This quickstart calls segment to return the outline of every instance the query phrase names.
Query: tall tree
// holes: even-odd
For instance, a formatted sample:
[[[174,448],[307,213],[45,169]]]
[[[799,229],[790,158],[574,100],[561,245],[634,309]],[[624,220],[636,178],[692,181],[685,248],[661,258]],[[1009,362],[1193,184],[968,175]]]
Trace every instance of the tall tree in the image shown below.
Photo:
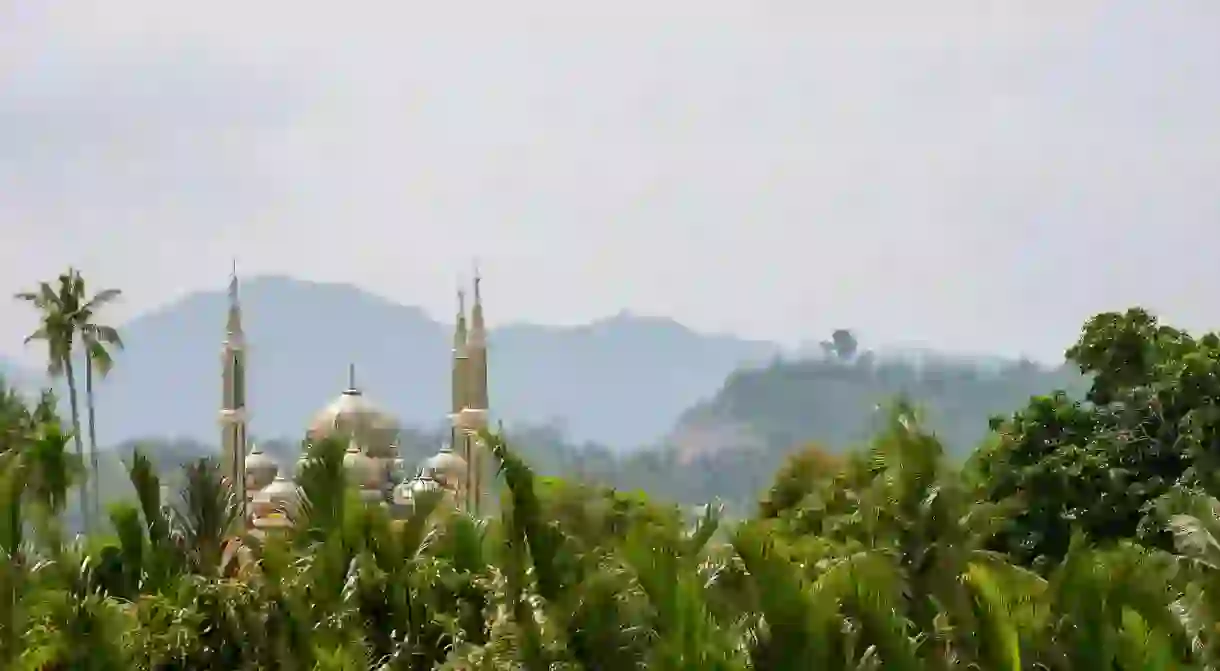
[[[84,351],[87,417],[90,446],[90,467],[94,485],[92,491],[92,518],[100,520],[100,484],[93,384],[95,372],[104,378],[113,367],[112,349],[122,349],[123,343],[118,331],[112,327],[94,322],[97,312],[108,303],[122,295],[119,289],[104,289],[86,301],[75,314],[74,329],[80,336]],[[84,279],[78,276],[77,289],[82,297],[86,295]]]
[[[75,337],[75,314],[80,306],[79,298],[83,293],[76,290],[78,273],[72,268],[58,276],[56,283],[42,282],[36,291],[17,293],[16,298],[30,303],[39,313],[40,323],[38,328],[25,339],[26,344],[37,339],[47,344],[47,371],[53,377],[64,377],[68,385],[74,445],[77,457],[83,463],[84,451],[80,428],[78,401],[72,357]],[[80,486],[80,510],[86,529],[90,528],[87,479],[82,479]]]
[[[77,270],[70,268],[57,278],[55,285],[42,281],[36,291],[18,293],[15,298],[31,303],[40,313],[40,325],[25,341],[42,340],[47,344],[47,368],[52,377],[64,377],[68,383],[74,443],[78,459],[84,459],[73,356],[79,338],[86,357],[86,380],[91,446],[90,470],[95,491],[91,511],[88,478],[82,481],[80,490],[82,519],[87,530],[91,529],[94,513],[99,505],[96,491],[98,472],[92,390],[92,375],[95,365],[100,373],[108,372],[113,362],[108,347],[122,345],[116,329],[94,323],[93,319],[100,308],[120,295],[117,289],[106,289],[87,299],[85,281]]]

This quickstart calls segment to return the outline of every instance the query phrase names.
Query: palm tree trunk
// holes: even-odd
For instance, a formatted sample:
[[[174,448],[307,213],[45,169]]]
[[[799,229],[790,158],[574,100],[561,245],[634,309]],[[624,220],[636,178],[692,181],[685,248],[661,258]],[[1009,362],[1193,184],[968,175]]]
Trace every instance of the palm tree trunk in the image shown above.
[[[81,434],[79,413],[74,372],[70,351],[64,358],[64,369],[69,389],[69,395],[74,444],[77,457],[80,463],[84,464],[84,452]],[[88,502],[88,477],[82,478],[80,493],[80,507],[84,529],[87,534],[92,528]]]
[[[85,362],[86,406],[90,446],[90,467],[93,486],[91,500],[92,510],[91,517],[95,520],[99,520],[101,515],[100,506],[100,485],[98,451],[96,435],[93,384],[93,366],[91,361],[87,358]]]

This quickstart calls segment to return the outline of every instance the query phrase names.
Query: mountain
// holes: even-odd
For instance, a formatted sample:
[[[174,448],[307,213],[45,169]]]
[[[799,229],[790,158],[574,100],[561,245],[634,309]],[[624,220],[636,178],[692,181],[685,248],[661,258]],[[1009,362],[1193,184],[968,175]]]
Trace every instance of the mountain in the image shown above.
[[[493,412],[509,426],[518,423],[558,425],[575,440],[594,441],[622,449],[648,444],[667,432],[681,412],[718,387],[730,372],[748,362],[767,359],[779,348],[774,344],[696,333],[672,320],[622,314],[581,327],[555,327],[520,324],[494,329],[490,336],[489,373]],[[282,277],[260,277],[241,283],[243,318],[249,346],[249,398],[252,434],[267,437],[299,438],[309,418],[345,388],[348,363],[355,363],[358,387],[409,425],[435,427],[448,413],[451,325],[436,322],[418,308],[402,306],[350,285],[318,283]],[[216,443],[220,356],[227,303],[225,291],[196,293],[120,326],[126,344],[110,376],[98,384],[98,441],[105,445],[148,435]],[[494,296],[486,307],[494,314]]]

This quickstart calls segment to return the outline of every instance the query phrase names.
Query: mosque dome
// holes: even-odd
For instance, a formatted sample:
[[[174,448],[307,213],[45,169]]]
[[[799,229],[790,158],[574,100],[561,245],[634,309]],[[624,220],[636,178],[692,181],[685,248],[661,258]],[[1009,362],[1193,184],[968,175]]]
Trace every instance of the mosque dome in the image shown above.
[[[295,512],[300,501],[300,490],[296,484],[282,475],[276,475],[271,483],[255,494],[254,505],[257,517],[264,518],[268,517],[288,519]]]
[[[256,443],[245,459],[246,485],[248,489],[260,490],[272,483],[278,472],[278,466],[274,460],[263,452]]]
[[[455,488],[465,485],[467,462],[459,455],[453,452],[450,445],[446,444],[441,447],[439,452],[425,461],[422,467],[429,471],[438,483],[448,488]]]
[[[397,421],[392,415],[375,404],[355,386],[354,373],[349,371],[349,387],[333,401],[314,416],[308,427],[308,435],[311,440],[320,440],[328,438],[338,438],[355,439],[372,457],[389,457],[394,453],[399,427]]]
[[[348,481],[364,489],[378,489],[384,483],[379,462],[363,452],[353,437],[343,457],[343,465],[348,476]]]
[[[412,497],[416,497],[444,491],[442,485],[436,480],[432,471],[430,468],[425,467],[420,474],[411,484]]]

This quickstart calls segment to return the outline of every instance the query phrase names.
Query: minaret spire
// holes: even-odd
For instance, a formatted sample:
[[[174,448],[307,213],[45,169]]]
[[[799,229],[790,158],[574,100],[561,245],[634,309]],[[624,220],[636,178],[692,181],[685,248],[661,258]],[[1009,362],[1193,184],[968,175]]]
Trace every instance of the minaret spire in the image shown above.
[[[239,297],[239,282],[234,261],[228,292],[228,315],[226,325],[226,335],[222,349],[222,405],[220,415],[221,426],[222,462],[225,478],[230,482],[244,514],[247,505],[245,462],[247,455],[246,364],[246,349],[241,317],[241,309]]]
[[[489,406],[488,391],[487,340],[481,292],[481,276],[476,262],[474,268],[473,285],[474,301],[471,317],[471,328],[468,340],[468,373],[467,378],[469,386],[466,407],[480,411],[485,418]],[[470,507],[476,516],[481,508],[482,490],[485,469],[483,455],[472,450],[468,457]]]
[[[468,337],[467,326],[465,300],[465,291],[459,288],[457,292],[458,304],[458,310],[455,321],[455,329],[453,339],[453,350],[456,357],[466,358],[467,352],[467,341]]]
[[[467,405],[472,408],[488,410],[487,365],[486,353],[487,347],[487,335],[481,293],[481,277],[476,263],[474,270],[473,284],[474,300],[471,317],[471,327],[468,343],[468,350],[471,363],[471,395]]]
[[[230,339],[243,337],[240,301],[239,294],[239,281],[236,269],[236,262],[234,259],[228,291],[228,316],[226,326],[226,332]]]
[[[473,347],[485,347],[486,341],[486,331],[481,296],[481,277],[477,263],[474,264],[473,285],[474,304],[472,309],[471,322],[470,345]]]
[[[465,293],[460,288],[457,293],[458,306],[453,337],[451,387],[451,411],[455,417],[469,404],[470,394],[470,381],[465,300]],[[455,425],[451,430],[450,441],[453,451],[460,455],[469,463],[471,458],[469,438]]]

